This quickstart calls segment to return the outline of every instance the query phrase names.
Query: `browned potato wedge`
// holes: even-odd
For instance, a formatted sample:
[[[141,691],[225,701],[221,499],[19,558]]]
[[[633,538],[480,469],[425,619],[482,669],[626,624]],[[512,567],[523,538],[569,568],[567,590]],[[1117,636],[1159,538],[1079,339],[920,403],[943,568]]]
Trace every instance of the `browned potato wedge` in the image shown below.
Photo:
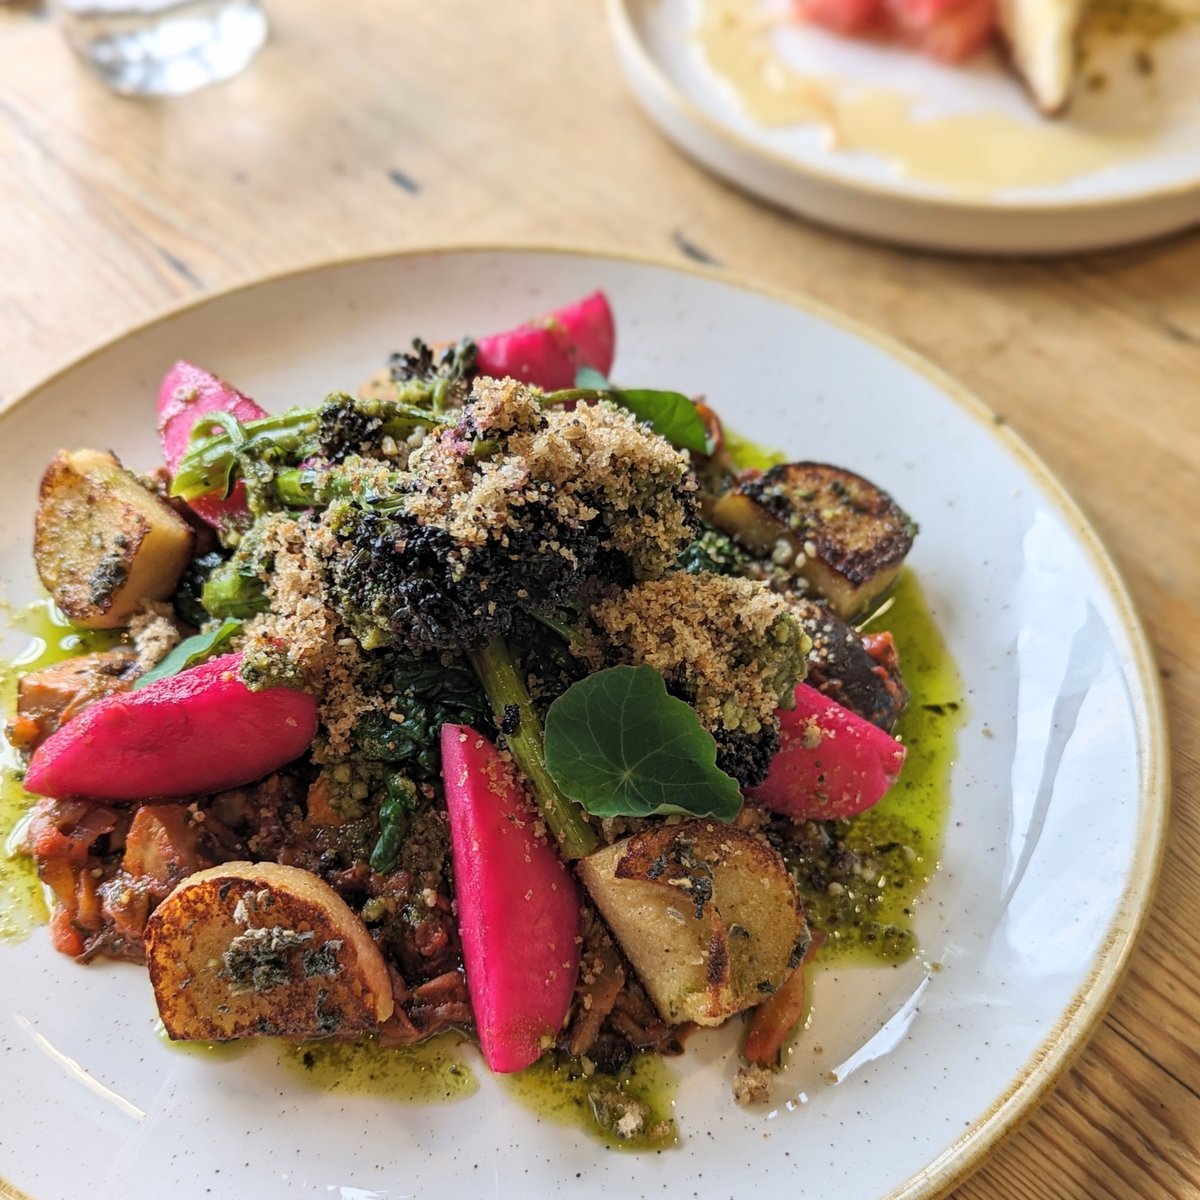
[[[714,502],[709,520],[759,556],[769,558],[808,584],[805,589],[823,597],[835,614],[845,620],[863,611],[893,583],[911,547],[917,527],[892,498],[867,480],[847,470],[823,464],[807,462],[774,466],[757,478],[743,482]]]
[[[325,881],[298,868],[269,863],[234,862],[201,871],[184,880],[152,915],[147,927],[147,960],[160,1014],[171,1039],[223,1041],[259,1035],[311,1038],[359,1032],[389,1019],[394,1006],[390,977],[382,955],[359,919]]]
[[[90,628],[114,628],[126,625],[145,600],[162,600],[171,595],[191,557],[195,535],[187,523],[170,505],[141,485],[112,454],[93,450],[60,452],[49,465],[41,482],[35,526],[35,561],[39,577],[63,612],[77,624]]]
[[[809,940],[808,927],[791,878],[780,856],[763,841],[739,829],[716,822],[698,820],[651,829],[592,854],[578,863],[579,875],[663,1018],[672,1023],[719,1024],[730,1016],[756,1004],[782,984],[801,959]]]

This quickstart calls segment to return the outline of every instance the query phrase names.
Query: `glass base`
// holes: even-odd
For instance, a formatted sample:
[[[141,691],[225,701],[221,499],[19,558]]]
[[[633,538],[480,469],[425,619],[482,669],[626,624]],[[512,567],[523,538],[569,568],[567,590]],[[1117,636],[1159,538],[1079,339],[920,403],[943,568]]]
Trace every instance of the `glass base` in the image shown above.
[[[67,38],[85,61],[113,90],[126,95],[161,96],[181,95],[230,77],[243,70],[266,40],[267,22],[256,0],[191,0],[154,15],[119,13],[112,2],[91,4],[61,0],[58,9]]]

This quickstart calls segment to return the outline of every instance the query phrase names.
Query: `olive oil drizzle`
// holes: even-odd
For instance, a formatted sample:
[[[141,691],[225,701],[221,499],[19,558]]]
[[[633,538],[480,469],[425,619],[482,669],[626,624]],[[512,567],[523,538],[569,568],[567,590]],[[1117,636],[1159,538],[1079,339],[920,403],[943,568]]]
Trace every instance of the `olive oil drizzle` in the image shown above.
[[[810,921],[824,936],[816,962],[892,962],[918,953],[913,921],[921,893],[937,869],[950,806],[950,774],[955,760],[958,734],[967,717],[962,680],[939,634],[915,577],[906,570],[888,602],[869,619],[867,629],[892,632],[911,697],[896,730],[908,753],[898,781],[877,805],[847,822],[830,823],[830,832],[851,854],[857,866],[845,879],[829,880],[817,891],[809,864],[792,857],[790,862]]]
[[[587,1062],[550,1052],[524,1071],[501,1077],[510,1095],[533,1113],[556,1124],[580,1128],[610,1148],[621,1150],[661,1150],[677,1145],[680,1137],[673,1117],[676,1082],[662,1057],[649,1052],[638,1053],[618,1076],[590,1072]]]
[[[309,1086],[325,1091],[370,1096],[399,1104],[424,1105],[462,1100],[478,1091],[479,1084],[475,1074],[460,1052],[466,1038],[449,1032],[413,1046],[390,1048],[381,1047],[375,1037],[367,1036],[351,1042],[334,1040],[279,1044],[279,1061],[288,1071]]]
[[[824,939],[816,956],[816,964],[836,962],[889,963],[918,953],[913,921],[921,892],[936,871],[950,809],[950,775],[956,757],[958,732],[966,722],[965,688],[914,574],[905,568],[895,588],[860,626],[866,632],[891,631],[911,698],[896,731],[908,754],[898,781],[875,807],[847,822],[828,822],[826,832],[846,849],[858,868],[845,878],[829,879],[820,866],[798,853],[786,854],[809,919]],[[759,469],[784,459],[778,453],[725,429],[724,454],[736,470]]]
[[[4,737],[0,735],[0,940],[19,941],[48,919],[49,914],[32,859],[21,848],[34,799],[21,786],[21,766],[17,754]],[[0,723],[15,710],[18,682],[21,675],[90,651],[109,648],[121,641],[119,634],[76,629],[47,597],[16,610],[0,600],[0,619],[9,631],[25,636],[26,646],[8,662],[0,662]]]

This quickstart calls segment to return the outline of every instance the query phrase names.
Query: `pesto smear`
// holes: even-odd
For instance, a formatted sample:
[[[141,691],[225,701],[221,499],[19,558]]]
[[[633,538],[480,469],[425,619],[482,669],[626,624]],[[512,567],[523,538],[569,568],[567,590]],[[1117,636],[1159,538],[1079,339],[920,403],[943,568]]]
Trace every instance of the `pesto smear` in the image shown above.
[[[678,1134],[672,1114],[676,1085],[661,1056],[646,1052],[636,1055],[620,1074],[612,1076],[589,1072],[587,1063],[551,1052],[522,1072],[500,1077],[512,1096],[534,1113],[556,1123],[583,1129],[611,1148],[627,1150],[666,1149],[678,1143]]]
[[[907,748],[907,757],[898,781],[877,805],[847,822],[810,823],[810,845],[785,855],[812,925],[825,936],[815,961],[895,961],[918,952],[912,923],[919,895],[936,871],[950,806],[950,772],[956,756],[957,734],[966,719],[963,682],[941,639],[915,577],[905,569],[894,592],[864,625],[868,631],[891,631],[897,648],[903,676],[911,691],[909,703],[898,723],[897,733]]]
[[[7,741],[0,735],[0,940],[22,940],[36,926],[45,922],[49,916],[32,859],[19,850],[33,799],[21,786],[21,769],[18,757]],[[26,643],[11,660],[0,662],[0,725],[15,709],[19,675],[95,650],[107,649],[121,641],[119,634],[78,630],[62,615],[48,597],[18,610],[0,600],[0,627]]]

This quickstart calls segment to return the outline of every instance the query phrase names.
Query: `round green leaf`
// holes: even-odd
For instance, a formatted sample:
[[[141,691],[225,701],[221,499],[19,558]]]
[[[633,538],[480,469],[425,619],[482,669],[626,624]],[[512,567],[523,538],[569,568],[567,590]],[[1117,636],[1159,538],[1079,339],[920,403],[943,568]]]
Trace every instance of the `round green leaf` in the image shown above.
[[[668,694],[661,675],[650,666],[622,666],[599,671],[574,684],[550,706],[545,725],[545,767],[564,793],[595,816],[645,816],[671,813],[731,820],[741,808],[741,795],[736,781],[716,767],[716,743],[688,704]]]

